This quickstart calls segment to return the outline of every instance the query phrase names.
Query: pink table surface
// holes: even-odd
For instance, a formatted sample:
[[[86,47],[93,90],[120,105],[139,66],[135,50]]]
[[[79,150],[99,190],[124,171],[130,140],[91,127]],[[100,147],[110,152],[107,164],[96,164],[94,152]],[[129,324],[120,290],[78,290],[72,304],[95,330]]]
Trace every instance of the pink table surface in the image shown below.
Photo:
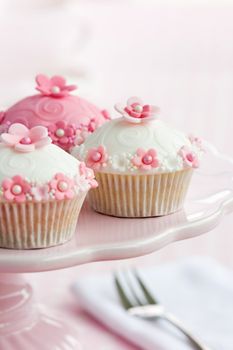
[[[232,112],[233,108],[233,43],[232,39],[233,25],[233,7],[216,5],[172,5],[168,6],[158,5],[154,2],[124,1],[81,1],[78,6],[74,5],[74,12],[89,25],[89,39],[88,44],[77,59],[89,72],[83,85],[84,90],[88,96],[103,106],[111,107],[116,100],[125,100],[127,96],[137,94],[160,105],[165,119],[186,130],[190,130],[208,139],[224,152],[233,156],[233,140],[232,136],[233,124]],[[77,325],[80,338],[86,349],[105,350],[136,349],[112,334],[82,311],[81,307],[71,294],[69,288],[70,284],[77,279],[81,281],[84,275],[115,269],[125,264],[140,265],[158,264],[195,254],[212,256],[227,266],[233,269],[232,249],[233,241],[232,226],[233,220],[232,216],[226,216],[219,227],[211,232],[195,239],[175,243],[154,254],[127,261],[96,263],[64,270],[27,275],[28,280],[34,285],[38,300],[47,304],[68,318],[72,318]],[[7,96],[6,90],[11,91],[10,84],[23,96],[23,90],[18,89],[24,84],[17,83],[10,73],[10,66],[9,71],[7,78],[9,85],[1,84],[0,89],[1,96]],[[47,34],[42,32],[41,41],[36,44],[43,47]],[[5,42],[0,37],[5,55],[10,44]],[[3,104],[16,98],[12,96],[2,100]],[[51,65],[51,74],[55,69],[53,63]],[[18,69],[23,74],[24,65]],[[24,89],[29,92],[29,82]],[[18,45],[17,50],[23,49]]]

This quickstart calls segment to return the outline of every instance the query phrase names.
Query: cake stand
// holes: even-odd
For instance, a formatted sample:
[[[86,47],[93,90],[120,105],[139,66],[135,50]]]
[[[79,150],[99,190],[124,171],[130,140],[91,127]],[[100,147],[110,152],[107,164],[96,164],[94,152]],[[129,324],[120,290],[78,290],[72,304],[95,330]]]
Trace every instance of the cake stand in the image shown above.
[[[60,246],[45,249],[22,251],[0,249],[0,350],[33,350],[37,349],[50,350],[82,350],[77,338],[77,331],[74,326],[50,314],[44,307],[40,307],[34,302],[32,288],[22,278],[20,273],[46,271],[60,269],[95,261],[131,258],[153,252],[175,241],[193,237],[209,231],[219,224],[224,215],[233,211],[233,159],[219,153],[212,145],[206,145],[208,151],[204,157],[202,168],[195,172],[184,209],[174,214],[163,217],[140,219],[130,219],[109,217],[93,212],[86,202],[81,212],[77,227],[77,231],[72,241]]]

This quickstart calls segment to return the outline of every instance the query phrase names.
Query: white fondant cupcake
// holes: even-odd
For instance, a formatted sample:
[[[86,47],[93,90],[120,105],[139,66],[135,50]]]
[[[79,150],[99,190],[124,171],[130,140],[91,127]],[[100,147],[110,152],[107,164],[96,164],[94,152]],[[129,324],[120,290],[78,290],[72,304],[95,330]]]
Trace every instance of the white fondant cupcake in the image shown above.
[[[12,124],[8,132],[1,135],[0,152],[1,165],[0,170],[0,247],[19,249],[26,249],[48,247],[63,243],[70,239],[74,233],[79,213],[85,197],[89,189],[96,186],[93,171],[57,146],[51,144],[46,127],[39,126],[29,129],[21,124]]]
[[[92,206],[96,211],[106,214],[123,217],[145,217],[165,215],[176,211],[182,208],[193,170],[199,166],[199,158],[202,152],[200,140],[194,137],[189,138],[182,133],[172,128],[162,121],[156,118],[160,110],[156,107],[143,104],[140,99],[133,97],[128,100],[126,108],[116,105],[116,109],[122,114],[122,118],[115,119],[108,122],[87,138],[84,144],[74,149],[73,155],[87,163],[95,172],[99,187],[91,191],[89,198]]]

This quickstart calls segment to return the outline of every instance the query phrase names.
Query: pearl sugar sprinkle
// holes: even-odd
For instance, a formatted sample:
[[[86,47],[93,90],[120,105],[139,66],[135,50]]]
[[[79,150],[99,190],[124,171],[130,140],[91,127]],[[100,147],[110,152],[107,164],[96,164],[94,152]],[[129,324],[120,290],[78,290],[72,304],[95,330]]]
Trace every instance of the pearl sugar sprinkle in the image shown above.
[[[136,112],[142,112],[143,108],[142,106],[138,104],[138,105],[135,106],[134,109]]]
[[[61,89],[60,90],[59,86],[53,86],[51,89],[52,93],[56,94],[60,93]]]
[[[65,133],[64,129],[58,128],[60,129],[55,130],[57,131],[55,132],[57,137],[62,137],[66,134]]]
[[[58,184],[58,189],[62,192],[63,192],[67,191],[68,187],[68,183],[64,181],[60,181]]]
[[[15,185],[11,188],[13,189],[11,190],[14,195],[18,195],[22,193],[22,187],[19,185]]]

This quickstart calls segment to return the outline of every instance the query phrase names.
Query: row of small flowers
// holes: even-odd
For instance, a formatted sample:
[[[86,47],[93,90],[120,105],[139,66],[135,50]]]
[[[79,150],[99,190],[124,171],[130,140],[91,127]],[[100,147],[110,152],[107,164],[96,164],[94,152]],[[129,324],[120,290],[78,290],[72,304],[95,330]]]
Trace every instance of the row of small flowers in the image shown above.
[[[149,170],[160,167],[160,162],[158,158],[158,155],[156,150],[152,148],[148,150],[142,149],[143,148],[138,148],[135,153],[130,160],[132,168],[137,169],[148,171]],[[94,170],[98,170],[102,169],[107,166],[107,163],[110,158],[105,147],[102,144],[98,147],[89,149],[85,160],[88,167],[92,168]],[[183,167],[197,168],[199,165],[198,155],[192,150],[188,146],[183,146],[178,152],[178,156],[180,156],[183,162]]]
[[[94,178],[94,174],[92,169],[88,169],[84,163],[80,163],[79,167],[79,171],[80,175],[77,175],[76,178],[72,179],[65,175],[61,173],[57,173],[48,183],[41,185],[29,182],[28,180],[18,175],[8,179],[3,180],[1,187],[1,199],[12,202],[21,203],[27,201],[46,201],[56,199],[56,200],[71,199],[80,192],[85,192],[92,188],[97,187],[97,183]]]
[[[97,120],[94,118],[92,118],[87,125],[82,124],[78,128],[73,124],[69,124],[64,121],[59,121],[54,124],[48,125],[48,134],[54,144],[62,148],[67,151],[70,151],[74,146],[78,146],[82,144],[90,134],[94,132],[99,126]],[[107,111],[103,110],[102,112],[106,119],[106,120],[110,118]]]
[[[98,127],[97,121],[93,117],[87,125],[81,125],[77,128],[74,124],[70,124],[64,121],[59,121],[55,123],[48,126],[48,136],[52,139],[52,143],[62,148],[66,151],[70,151],[74,146],[78,146],[82,144],[91,133],[95,131]],[[0,125],[0,134],[4,133],[8,133],[11,124],[8,122]]]
[[[48,128],[48,134],[51,138],[53,143],[67,151],[68,151],[73,147],[77,145],[81,145],[85,140],[89,134],[93,132],[97,127],[96,121],[94,119],[90,121],[88,125],[83,125],[78,128],[73,124],[69,124],[64,121],[58,121],[57,123],[49,125]]]

